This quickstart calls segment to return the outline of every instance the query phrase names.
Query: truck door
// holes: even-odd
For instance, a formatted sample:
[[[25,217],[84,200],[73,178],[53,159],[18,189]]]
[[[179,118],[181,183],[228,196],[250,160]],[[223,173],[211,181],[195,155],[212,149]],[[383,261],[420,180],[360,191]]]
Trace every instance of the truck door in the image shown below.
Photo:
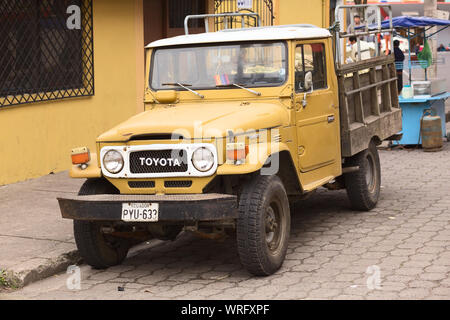
[[[340,149],[339,126],[339,114],[335,79],[331,77],[334,73],[331,51],[326,50],[326,40],[295,44],[295,83],[296,105],[296,118],[298,149],[298,159],[300,172],[303,177],[303,183],[307,185],[311,184],[311,188],[318,187],[313,184],[321,184],[320,180],[332,179],[336,174],[340,174]],[[307,92],[304,88],[305,73],[312,72],[312,89]]]

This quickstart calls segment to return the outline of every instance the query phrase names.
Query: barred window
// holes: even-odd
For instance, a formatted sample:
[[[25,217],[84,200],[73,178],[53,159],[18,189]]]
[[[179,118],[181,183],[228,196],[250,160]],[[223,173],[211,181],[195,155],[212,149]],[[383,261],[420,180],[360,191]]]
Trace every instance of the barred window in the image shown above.
[[[94,94],[93,59],[92,0],[0,0],[0,107],[43,101],[83,96],[90,96]]]

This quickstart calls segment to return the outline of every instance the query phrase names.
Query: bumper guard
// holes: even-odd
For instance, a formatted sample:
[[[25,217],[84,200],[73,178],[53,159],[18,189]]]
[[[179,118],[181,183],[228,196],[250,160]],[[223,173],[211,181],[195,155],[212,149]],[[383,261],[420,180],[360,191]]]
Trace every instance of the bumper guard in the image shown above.
[[[220,220],[233,219],[238,217],[237,202],[237,197],[233,195],[221,194],[190,194],[186,195],[93,195],[58,198],[61,213],[63,218],[77,220],[121,221],[122,203],[159,203],[159,217],[158,221],[166,222],[177,221],[216,221]]]

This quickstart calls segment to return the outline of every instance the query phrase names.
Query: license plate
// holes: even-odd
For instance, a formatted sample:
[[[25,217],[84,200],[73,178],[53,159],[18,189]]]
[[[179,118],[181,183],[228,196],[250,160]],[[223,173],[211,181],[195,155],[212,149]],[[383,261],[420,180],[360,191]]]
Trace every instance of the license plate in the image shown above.
[[[122,220],[129,222],[157,222],[159,215],[159,203],[122,203]]]

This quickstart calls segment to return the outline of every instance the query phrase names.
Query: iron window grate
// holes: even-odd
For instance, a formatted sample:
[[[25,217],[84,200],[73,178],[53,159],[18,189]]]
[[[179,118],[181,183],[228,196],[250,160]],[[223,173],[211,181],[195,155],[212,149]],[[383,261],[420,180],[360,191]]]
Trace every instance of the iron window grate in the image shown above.
[[[94,95],[93,26],[92,0],[0,0],[0,107],[68,98]]]

